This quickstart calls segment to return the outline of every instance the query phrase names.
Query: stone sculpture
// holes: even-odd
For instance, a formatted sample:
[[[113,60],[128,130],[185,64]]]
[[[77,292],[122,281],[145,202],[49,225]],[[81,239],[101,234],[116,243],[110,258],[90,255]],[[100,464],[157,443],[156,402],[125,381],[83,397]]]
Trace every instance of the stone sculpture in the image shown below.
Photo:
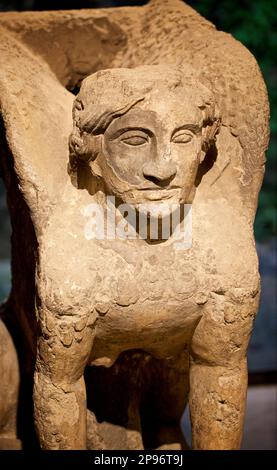
[[[25,342],[26,380],[34,375],[34,417],[41,447],[45,449],[100,449],[185,448],[179,423],[188,398],[192,425],[192,444],[194,449],[238,449],[241,441],[247,385],[246,351],[258,306],[260,287],[253,231],[253,222],[264,169],[264,155],[268,140],[268,102],[263,80],[252,55],[230,36],[220,32],[181,1],[153,1],[144,7],[105,10],[1,15],[1,73],[0,85],[3,150],[1,165],[6,183],[13,227],[13,288],[8,307],[20,325]],[[107,196],[111,196],[116,221],[122,228],[128,209],[133,208],[136,218],[145,203],[192,207],[192,245],[183,251],[174,249],[173,227],[167,240],[149,236],[147,218],[145,238],[91,237],[85,229],[88,218],[99,207],[108,212]]]
[[[0,396],[0,450],[11,449],[20,449],[20,442],[17,438],[16,420],[17,418],[17,409],[19,386],[19,372],[17,356],[12,340],[4,323],[0,319],[0,367],[1,373]]]

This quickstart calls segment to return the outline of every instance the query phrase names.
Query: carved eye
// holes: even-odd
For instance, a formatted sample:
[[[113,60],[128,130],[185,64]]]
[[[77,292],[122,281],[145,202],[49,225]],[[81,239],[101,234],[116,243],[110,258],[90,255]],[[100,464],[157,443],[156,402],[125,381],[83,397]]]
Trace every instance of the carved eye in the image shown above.
[[[121,137],[121,141],[125,144],[132,146],[139,146],[143,145],[149,141],[149,138],[147,134],[141,133],[139,131],[134,133],[126,133],[122,136]]]
[[[186,130],[182,130],[177,132],[176,133],[172,138],[172,142],[180,144],[184,144],[188,143],[193,139],[193,135],[190,131]]]
[[[140,136],[132,136],[134,137],[129,137],[125,139],[122,139],[123,142],[129,145],[134,146],[139,146],[144,144],[148,142],[148,139]]]

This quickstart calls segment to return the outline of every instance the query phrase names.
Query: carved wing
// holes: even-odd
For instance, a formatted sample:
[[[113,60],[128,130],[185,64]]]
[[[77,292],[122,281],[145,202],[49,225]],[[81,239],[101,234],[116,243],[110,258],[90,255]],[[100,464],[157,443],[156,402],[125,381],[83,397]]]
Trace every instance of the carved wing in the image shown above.
[[[59,82],[47,64],[40,60],[12,35],[2,30],[0,45],[0,65],[1,71],[0,82],[1,112],[6,138],[6,143],[9,150],[2,157],[2,164],[7,178],[11,171],[5,171],[14,168],[18,184],[31,211],[34,223],[38,216],[46,218],[46,213],[50,205],[56,202],[67,178],[68,138],[71,127],[71,112],[73,97]],[[42,224],[44,219],[40,219]]]

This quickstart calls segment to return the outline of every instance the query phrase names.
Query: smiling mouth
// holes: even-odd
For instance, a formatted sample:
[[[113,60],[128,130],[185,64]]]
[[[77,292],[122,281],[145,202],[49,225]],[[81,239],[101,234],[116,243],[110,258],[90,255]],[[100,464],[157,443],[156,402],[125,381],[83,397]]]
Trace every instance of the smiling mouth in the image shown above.
[[[180,189],[179,187],[173,187],[169,188],[149,188],[141,189],[141,191],[145,191],[145,197],[147,200],[154,201],[169,200],[176,195]]]
[[[180,189],[178,186],[174,186],[170,187],[154,187],[148,188],[150,187],[144,188],[139,188],[140,191],[150,191],[154,192],[159,191],[163,191],[165,192]]]

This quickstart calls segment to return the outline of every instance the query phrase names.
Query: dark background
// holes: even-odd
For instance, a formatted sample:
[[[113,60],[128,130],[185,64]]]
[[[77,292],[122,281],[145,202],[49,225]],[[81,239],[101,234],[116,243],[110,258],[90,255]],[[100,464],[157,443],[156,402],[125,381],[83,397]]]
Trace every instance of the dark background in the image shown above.
[[[269,149],[267,153],[267,164],[265,177],[259,199],[259,204],[255,224],[255,234],[260,261],[260,271],[262,275],[262,297],[261,304],[249,350],[249,363],[250,371],[258,373],[277,371],[277,353],[276,349],[277,329],[276,307],[277,303],[276,282],[276,244],[277,236],[276,195],[275,191],[277,175],[277,66],[275,60],[277,53],[277,0],[188,0],[187,3],[212,22],[220,29],[230,33],[244,44],[255,56],[260,66],[268,88],[271,107],[271,137]],[[39,0],[0,0],[0,11],[8,11],[93,8],[140,5],[146,4],[148,1],[100,0],[92,0],[70,1],[60,0],[55,1]],[[10,270],[9,266],[10,250],[10,227],[8,214],[6,206],[4,186],[0,179],[0,302],[7,295],[10,287]]]

